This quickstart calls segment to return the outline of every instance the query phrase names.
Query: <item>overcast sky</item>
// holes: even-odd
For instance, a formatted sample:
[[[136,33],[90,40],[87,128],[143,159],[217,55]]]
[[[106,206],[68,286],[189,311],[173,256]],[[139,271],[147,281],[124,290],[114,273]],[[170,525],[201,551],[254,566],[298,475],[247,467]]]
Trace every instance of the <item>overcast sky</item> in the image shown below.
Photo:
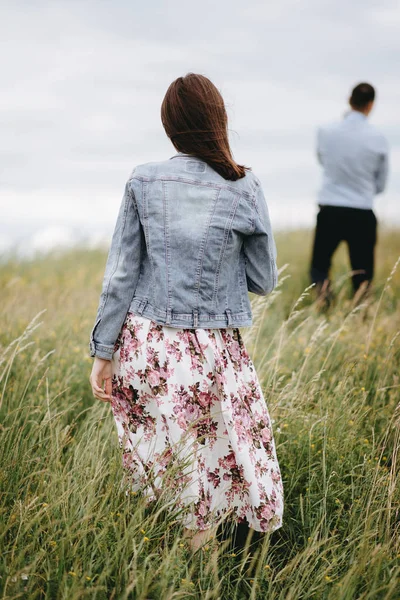
[[[261,179],[274,224],[291,226],[312,224],[320,175],[313,151],[316,126],[342,117],[351,88],[360,81],[369,81],[378,88],[377,105],[371,119],[387,136],[391,149],[391,173],[388,191],[376,201],[378,215],[387,221],[400,220],[400,5],[398,0],[280,0],[270,1],[242,0],[184,1],[70,0],[2,1],[0,12],[1,75],[0,114],[1,127],[0,230],[3,240],[34,231],[73,226],[83,232],[112,231],[127,177],[136,164],[168,158],[175,152],[162,129],[159,107],[170,81],[190,70],[208,75],[223,93],[229,112],[232,147],[237,160],[251,166]]]

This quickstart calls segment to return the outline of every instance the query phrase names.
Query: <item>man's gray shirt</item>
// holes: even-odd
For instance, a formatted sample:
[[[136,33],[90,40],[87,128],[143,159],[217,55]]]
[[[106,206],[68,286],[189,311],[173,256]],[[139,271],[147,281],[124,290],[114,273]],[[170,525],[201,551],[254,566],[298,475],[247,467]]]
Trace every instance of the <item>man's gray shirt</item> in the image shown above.
[[[342,206],[363,209],[372,209],[374,196],[382,192],[386,184],[388,172],[388,144],[386,138],[372,125],[368,121],[367,117],[361,112],[351,110],[341,122],[319,128],[317,138],[317,153],[319,161],[323,168],[323,183],[318,195],[318,203],[322,205]]]

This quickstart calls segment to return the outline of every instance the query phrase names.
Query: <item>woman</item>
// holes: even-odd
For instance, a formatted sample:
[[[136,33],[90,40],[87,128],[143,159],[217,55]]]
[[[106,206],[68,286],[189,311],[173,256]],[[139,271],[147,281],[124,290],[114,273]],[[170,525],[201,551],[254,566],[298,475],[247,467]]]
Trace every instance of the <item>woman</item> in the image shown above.
[[[228,517],[257,531],[271,531],[281,526],[283,506],[282,484],[268,412],[254,367],[246,351],[238,327],[251,325],[252,319],[248,291],[261,295],[270,293],[277,283],[276,252],[266,204],[259,181],[250,170],[233,160],[228,140],[227,115],[222,97],[210,80],[198,74],[189,74],[171,83],[162,104],[162,123],[177,152],[170,160],[137,166],[128,180],[109,252],[97,316],[91,336],[91,354],[95,359],[90,379],[94,396],[110,403],[116,423],[125,468],[133,491],[141,490],[150,502],[168,489],[174,493],[193,549],[197,549],[214,533],[217,524]]]

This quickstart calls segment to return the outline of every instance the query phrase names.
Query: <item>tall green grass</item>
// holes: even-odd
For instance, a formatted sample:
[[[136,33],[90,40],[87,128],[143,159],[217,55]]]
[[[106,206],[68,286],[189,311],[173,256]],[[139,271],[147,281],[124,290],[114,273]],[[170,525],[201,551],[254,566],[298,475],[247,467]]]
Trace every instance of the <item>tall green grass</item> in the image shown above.
[[[83,250],[21,263],[9,261],[0,266],[0,586],[1,598],[124,599],[276,599],[392,600],[400,598],[400,487],[399,483],[400,379],[400,268],[395,265],[400,253],[400,234],[395,231],[380,234],[375,285],[371,298],[356,306],[350,298],[349,271],[343,248],[337,256],[333,273],[337,302],[329,312],[320,314],[315,307],[307,276],[311,234],[300,231],[277,236],[281,281],[279,288],[268,298],[254,298],[255,327],[242,331],[260,376],[272,418],[285,491],[284,525],[256,549],[252,565],[215,541],[193,557],[188,550],[174,505],[145,508],[142,497],[124,494],[120,451],[110,407],[93,399],[88,383],[91,361],[88,357],[88,339],[96,310],[105,261],[105,253]]]

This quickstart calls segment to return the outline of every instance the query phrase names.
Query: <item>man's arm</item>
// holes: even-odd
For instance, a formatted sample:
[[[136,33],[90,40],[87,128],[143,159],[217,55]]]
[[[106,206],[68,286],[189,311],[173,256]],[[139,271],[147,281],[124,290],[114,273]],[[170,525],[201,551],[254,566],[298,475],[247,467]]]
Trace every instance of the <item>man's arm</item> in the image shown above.
[[[380,155],[379,160],[378,168],[375,174],[375,188],[376,194],[382,193],[385,189],[388,177],[389,166],[388,165],[388,152]]]

